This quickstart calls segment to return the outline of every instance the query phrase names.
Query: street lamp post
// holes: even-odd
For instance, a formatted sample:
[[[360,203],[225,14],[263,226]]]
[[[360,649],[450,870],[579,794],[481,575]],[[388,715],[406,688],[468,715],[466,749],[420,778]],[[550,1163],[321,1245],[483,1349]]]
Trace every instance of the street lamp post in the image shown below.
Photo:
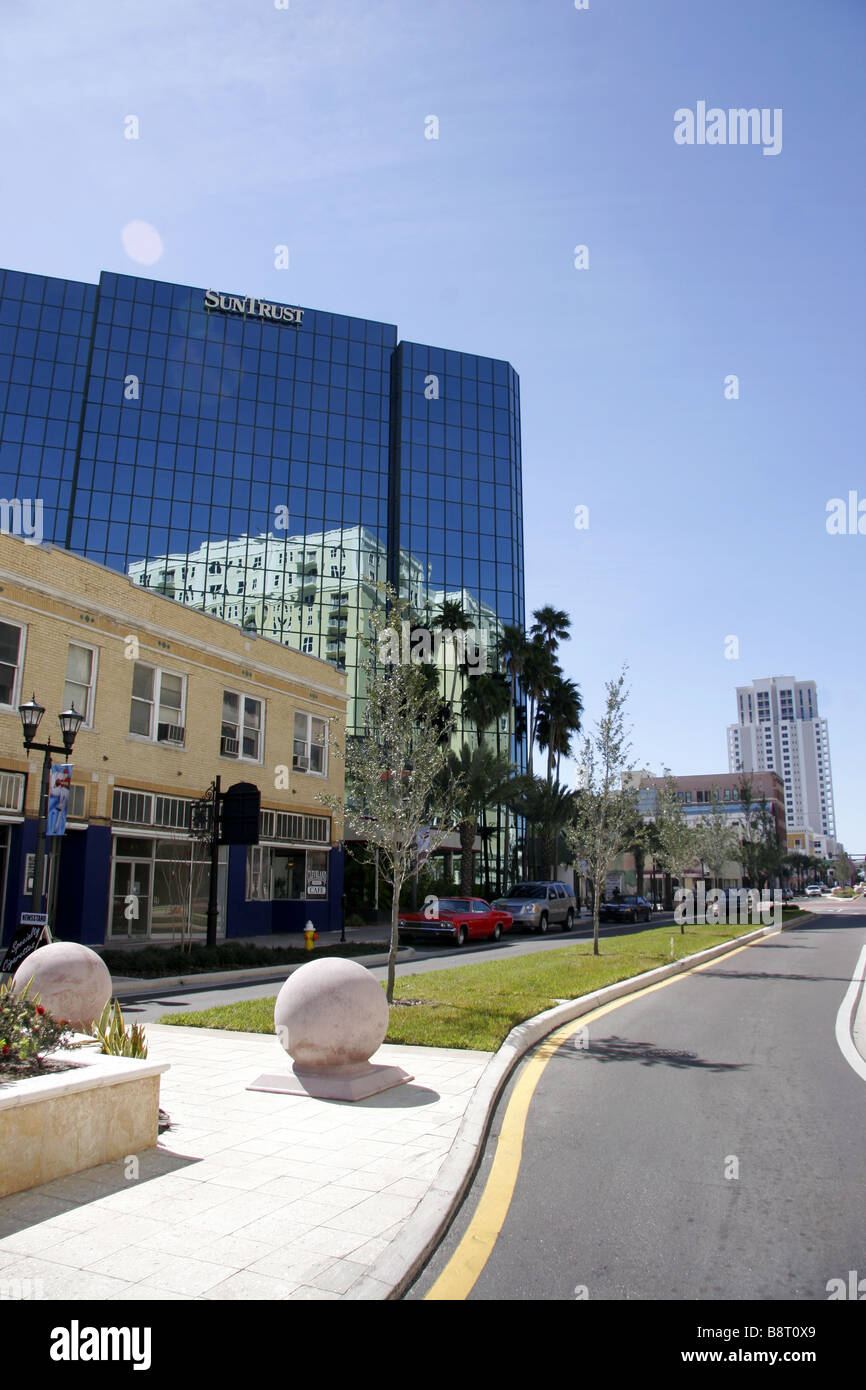
[[[61,749],[49,739],[45,744],[35,742],[35,736],[46,709],[37,703],[34,695],[31,701],[18,707],[22,725],[25,750],[44,752],[38,809],[37,839],[31,900],[31,912],[40,913],[42,908],[42,885],[44,869],[51,760],[53,753],[60,753]],[[57,717],[60,724],[64,755],[69,757],[84,716],[71,706]]]

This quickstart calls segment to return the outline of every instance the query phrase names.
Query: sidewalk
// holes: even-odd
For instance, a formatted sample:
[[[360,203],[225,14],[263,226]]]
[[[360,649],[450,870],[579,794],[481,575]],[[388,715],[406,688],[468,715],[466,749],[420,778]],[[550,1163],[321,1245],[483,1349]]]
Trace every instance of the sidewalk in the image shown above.
[[[182,1299],[384,1299],[402,1290],[452,1214],[472,1174],[497,1097],[518,1059],[552,1030],[597,1008],[776,932],[771,926],[558,1005],[515,1027],[497,1052],[383,1045],[375,1060],[402,1066],[415,1080],[353,1105],[246,1090],[258,1075],[290,1064],[274,1036],[147,1024],[150,1058],[172,1064],[162,1079],[161,1103],[172,1119],[156,1149],[0,1199],[0,1298]]]
[[[26,1284],[39,1298],[148,1299],[338,1299],[351,1291],[387,1253],[432,1184],[452,1147],[461,1121],[491,1054],[482,1052],[384,1045],[375,1060],[402,1066],[415,1080],[353,1105],[245,1090],[261,1072],[288,1068],[289,1061],[275,1037],[148,1024],[149,1057],[172,1064],[162,1080],[161,1105],[172,1118],[156,1149],[138,1154],[138,1177],[124,1175],[134,1165],[120,1160],[0,1200],[0,1289]]]

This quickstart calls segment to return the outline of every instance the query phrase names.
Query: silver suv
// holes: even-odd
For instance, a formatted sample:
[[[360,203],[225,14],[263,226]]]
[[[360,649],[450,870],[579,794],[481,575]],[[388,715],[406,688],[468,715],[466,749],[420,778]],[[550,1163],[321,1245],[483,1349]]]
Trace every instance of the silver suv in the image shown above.
[[[573,890],[563,883],[552,881],[537,881],[517,884],[493,904],[494,909],[507,911],[512,915],[514,928],[526,927],[543,934],[553,925],[559,925],[563,931],[570,931],[577,915],[577,905]]]

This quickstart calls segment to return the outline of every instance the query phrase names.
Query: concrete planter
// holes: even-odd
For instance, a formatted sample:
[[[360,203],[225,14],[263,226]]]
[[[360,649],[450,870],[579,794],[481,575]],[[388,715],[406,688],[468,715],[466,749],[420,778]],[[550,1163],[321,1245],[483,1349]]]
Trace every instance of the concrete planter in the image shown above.
[[[54,1055],[59,1059],[74,1059],[74,1066],[59,1073],[0,1083],[0,1198],[157,1145],[160,1075],[170,1064],[110,1056],[89,1048],[74,1052],[63,1050]]]

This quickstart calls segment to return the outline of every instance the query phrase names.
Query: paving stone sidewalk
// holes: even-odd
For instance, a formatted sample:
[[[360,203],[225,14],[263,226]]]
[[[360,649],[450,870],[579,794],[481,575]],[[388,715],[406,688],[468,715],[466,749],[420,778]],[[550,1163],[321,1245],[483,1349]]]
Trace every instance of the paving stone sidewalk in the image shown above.
[[[161,1103],[173,1121],[155,1149],[138,1154],[138,1177],[128,1175],[135,1165],[119,1160],[0,1200],[0,1297],[126,1299],[339,1299],[376,1267],[430,1188],[449,1151],[490,1053],[384,1045],[374,1060],[404,1067],[416,1080],[359,1103],[347,1104],[245,1090],[260,1073],[285,1069],[289,1062],[275,1037],[148,1024],[149,1057],[172,1063],[162,1078]]]

